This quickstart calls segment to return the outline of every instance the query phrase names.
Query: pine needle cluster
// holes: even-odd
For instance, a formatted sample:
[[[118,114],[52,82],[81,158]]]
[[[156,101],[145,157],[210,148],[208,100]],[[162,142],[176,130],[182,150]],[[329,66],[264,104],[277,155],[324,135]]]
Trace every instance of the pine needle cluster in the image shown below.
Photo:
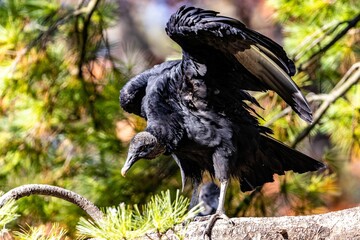
[[[8,234],[9,230],[6,227],[7,224],[16,219],[19,215],[16,213],[17,207],[15,204],[15,201],[11,200],[13,201],[9,201],[6,203],[1,207],[0,208],[0,239],[3,238],[4,235]],[[0,196],[4,195],[2,194],[4,193],[0,192]]]
[[[103,240],[118,239],[136,239],[148,233],[152,233],[156,232],[159,236],[178,224],[183,223],[195,217],[201,210],[200,204],[188,211],[189,201],[190,200],[179,194],[181,193],[177,190],[174,200],[171,199],[171,195],[169,190],[163,191],[158,195],[153,196],[147,204],[143,205],[141,209],[136,205],[130,206],[123,203],[116,207],[107,207],[105,210],[105,215],[103,220],[96,223],[91,220],[81,218],[78,224],[77,229],[82,239],[90,237]]]
[[[67,230],[66,230],[58,225],[60,224],[55,223],[48,226],[44,225],[37,226],[37,227],[30,226],[26,227],[29,229],[22,227],[20,231],[15,231],[14,234],[18,240],[66,240],[70,239],[66,236]]]

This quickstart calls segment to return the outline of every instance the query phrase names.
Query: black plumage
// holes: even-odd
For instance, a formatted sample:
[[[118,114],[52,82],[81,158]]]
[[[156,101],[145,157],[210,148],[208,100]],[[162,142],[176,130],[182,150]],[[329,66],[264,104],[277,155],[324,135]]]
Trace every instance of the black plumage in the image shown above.
[[[220,190],[218,186],[214,183],[213,182],[209,182],[207,183],[202,185],[200,189],[199,196],[199,202],[200,202],[203,209],[198,215],[199,216],[203,216],[210,215],[215,213],[217,209],[219,201]]]
[[[167,34],[183,48],[182,60],[168,61],[156,66],[133,78],[122,88],[120,95],[120,103],[124,110],[144,117],[147,121],[146,129],[134,137],[130,144],[128,157],[122,171],[123,176],[139,158],[151,159],[161,154],[172,154],[181,171],[183,186],[187,178],[191,179],[194,186],[192,205],[196,203],[198,198],[198,188],[205,170],[219,180],[221,189],[217,215],[224,213],[224,198],[228,181],[232,177],[240,181],[241,191],[248,191],[273,180],[273,174],[282,174],[289,169],[299,173],[317,170],[325,165],[277,141],[269,136],[272,131],[268,128],[259,125],[256,112],[247,103],[260,104],[245,90],[260,91],[274,90],[283,98],[301,118],[310,122],[312,118],[311,111],[305,99],[291,78],[295,73],[294,63],[288,58],[282,47],[263,35],[247,28],[238,20],[220,15],[216,12],[193,7],[184,6],[171,16],[166,27]]]

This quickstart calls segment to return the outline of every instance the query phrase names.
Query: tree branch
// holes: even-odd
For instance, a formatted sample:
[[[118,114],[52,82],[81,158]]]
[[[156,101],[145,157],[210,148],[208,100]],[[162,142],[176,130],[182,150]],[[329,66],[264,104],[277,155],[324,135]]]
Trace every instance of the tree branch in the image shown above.
[[[335,88],[328,94],[326,98],[317,110],[314,115],[313,122],[304,129],[296,138],[292,144],[292,147],[296,147],[298,143],[302,141],[310,132],[320,120],[324,115],[332,103],[333,103],[339,98],[345,94],[351,87],[359,81],[360,77],[360,62],[357,62],[352,66],[339,82],[343,84],[337,84]]]
[[[29,185],[24,185],[13,189],[9,191],[0,197],[0,208],[7,202],[12,199],[17,200],[24,197],[32,195],[41,195],[57,197],[77,205],[82,209],[96,222],[100,221],[103,217],[103,213],[91,202],[82,196],[76,193],[66,189],[59,187],[49,185],[41,184],[27,184]]]
[[[279,119],[290,113],[292,109],[291,108],[290,106],[289,106],[285,108],[264,124],[265,127],[269,127],[271,126]],[[306,97],[307,102],[310,103],[317,101],[324,101],[328,98],[328,94],[308,94],[310,95]]]
[[[91,19],[96,9],[96,8],[100,2],[100,0],[94,0],[90,2],[89,3],[86,8],[87,12],[84,17],[83,26],[81,34],[82,37],[79,42],[80,48],[80,56],[78,64],[78,77],[81,82],[83,90],[88,99],[88,102],[89,110],[92,120],[95,129],[98,129],[98,125],[99,125],[97,120],[96,113],[94,105],[95,97],[91,96],[90,92],[88,91],[83,73],[83,66],[86,62],[86,48],[89,36],[89,29],[91,21]],[[76,24],[78,24],[78,20],[77,19]]]
[[[310,35],[308,36],[301,42],[299,46],[295,48],[292,55],[294,56],[293,59],[296,62],[304,56],[308,51],[312,50],[315,46],[320,45],[321,41],[322,41],[328,36],[331,34],[339,27],[343,24],[347,23],[347,21],[342,21],[344,22],[331,22],[323,26],[319,29]],[[319,37],[315,38],[315,37],[319,35],[321,35]]]
[[[357,25],[357,24],[360,20],[360,14],[359,14],[352,19],[346,22],[349,24],[340,32],[327,44],[325,46],[321,48],[310,56],[309,59],[304,62],[299,64],[298,71],[302,71],[308,68],[312,63],[318,59],[320,55],[324,53],[328,50],[339,40],[344,36],[346,35],[349,30]]]
[[[212,232],[211,239],[217,239],[229,240],[236,239],[323,239],[359,239],[360,235],[359,231],[360,219],[360,207],[353,208],[324,214],[304,216],[263,217],[232,218],[234,225],[229,224],[226,220],[218,220],[215,224]],[[202,234],[207,224],[208,218],[202,217],[190,223],[187,227],[181,226],[176,226],[173,230],[169,230],[166,234],[167,239],[176,240],[181,236],[185,239],[189,240],[196,239],[202,239]],[[149,235],[149,239],[157,239],[155,233]]]

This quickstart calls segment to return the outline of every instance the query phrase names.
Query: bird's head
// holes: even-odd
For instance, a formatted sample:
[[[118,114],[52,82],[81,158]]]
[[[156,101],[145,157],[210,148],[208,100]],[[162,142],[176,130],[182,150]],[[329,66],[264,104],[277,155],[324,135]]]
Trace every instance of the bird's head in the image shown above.
[[[125,163],[121,171],[121,175],[125,176],[127,172],[132,166],[132,165],[140,159],[151,159],[155,158],[161,154],[165,152],[165,146],[161,145],[158,141],[156,137],[150,133],[146,131],[144,131],[135,135],[133,139],[131,141],[129,147],[128,155]]]

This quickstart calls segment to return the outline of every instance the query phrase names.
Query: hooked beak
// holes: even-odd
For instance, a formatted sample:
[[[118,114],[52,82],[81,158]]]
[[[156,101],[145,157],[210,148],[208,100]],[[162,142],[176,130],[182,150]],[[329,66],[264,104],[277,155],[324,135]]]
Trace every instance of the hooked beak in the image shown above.
[[[138,159],[137,159],[136,155],[129,153],[125,163],[122,169],[121,170],[121,174],[124,178],[127,172]]]

